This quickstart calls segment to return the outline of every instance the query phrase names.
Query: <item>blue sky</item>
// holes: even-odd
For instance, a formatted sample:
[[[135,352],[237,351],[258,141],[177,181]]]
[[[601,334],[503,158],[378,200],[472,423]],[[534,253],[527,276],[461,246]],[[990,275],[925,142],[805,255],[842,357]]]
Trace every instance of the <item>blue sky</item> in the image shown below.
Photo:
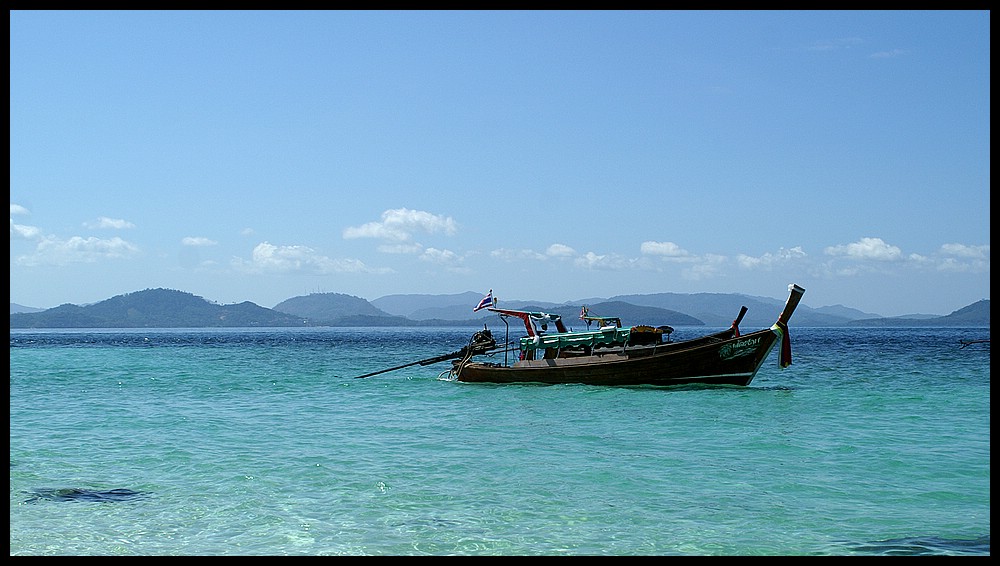
[[[10,14],[10,301],[35,308],[88,303],[148,288],[178,289],[224,304],[250,301],[269,308],[290,297],[319,292],[345,293],[371,300],[390,294],[482,292],[505,298],[560,302],[633,293],[740,293],[784,299],[790,282],[807,288],[803,303],[813,307],[839,304],[886,316],[914,313],[944,314],[990,296],[990,26],[989,11],[703,11],[95,12],[14,10]]]

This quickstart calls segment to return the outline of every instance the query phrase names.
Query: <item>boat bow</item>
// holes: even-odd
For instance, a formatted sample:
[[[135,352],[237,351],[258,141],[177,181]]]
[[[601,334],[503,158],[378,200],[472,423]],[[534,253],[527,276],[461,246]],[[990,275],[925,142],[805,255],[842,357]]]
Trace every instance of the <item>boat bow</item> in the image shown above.
[[[792,362],[790,338],[787,325],[788,321],[796,308],[801,298],[804,293],[804,289],[795,284],[790,284],[788,288],[789,290],[789,296],[783,309],[776,322],[772,327],[772,331],[778,334],[781,340],[781,347],[779,359],[780,367],[785,368],[791,365]]]

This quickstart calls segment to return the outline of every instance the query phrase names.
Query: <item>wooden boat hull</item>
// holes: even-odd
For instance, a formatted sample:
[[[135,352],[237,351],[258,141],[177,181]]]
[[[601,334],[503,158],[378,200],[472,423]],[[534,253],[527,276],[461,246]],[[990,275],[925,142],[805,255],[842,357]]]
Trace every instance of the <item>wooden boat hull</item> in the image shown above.
[[[474,383],[520,383],[614,385],[643,385],[666,386],[686,384],[724,384],[745,386],[750,384],[761,366],[782,335],[782,331],[778,326],[739,336],[732,329],[690,341],[661,344],[644,348],[610,349],[601,354],[581,356],[519,361],[509,366],[478,362],[462,363],[456,362],[453,371],[458,381]]]
[[[804,292],[798,285],[790,284],[788,298],[776,322],[771,328],[740,335],[739,324],[747,310],[744,305],[729,329],[690,340],[669,342],[670,326],[653,327],[642,325],[621,329],[619,318],[614,325],[601,326],[598,331],[571,332],[566,329],[558,314],[506,309],[487,307],[506,321],[509,316],[524,322],[526,335],[513,343],[507,334],[499,351],[491,331],[485,327],[473,335],[467,346],[457,351],[358,376],[364,378],[418,364],[422,365],[453,360],[449,375],[457,381],[471,383],[516,383],[571,384],[635,386],[640,385],[667,386],[686,384],[749,385],[774,346],[781,341],[779,364],[783,368],[791,364],[791,349],[787,324]],[[480,356],[494,356],[499,353],[505,354],[505,364],[472,361]],[[518,361],[508,365],[506,354],[517,352]],[[554,323],[558,332],[551,334],[546,332],[546,323]]]

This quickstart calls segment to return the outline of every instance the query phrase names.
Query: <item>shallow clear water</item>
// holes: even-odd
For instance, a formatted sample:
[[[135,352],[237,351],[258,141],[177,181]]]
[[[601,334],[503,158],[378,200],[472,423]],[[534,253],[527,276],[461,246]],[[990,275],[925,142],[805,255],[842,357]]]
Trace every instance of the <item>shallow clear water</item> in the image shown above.
[[[792,328],[793,366],[781,371],[774,351],[750,387],[615,388],[567,385],[475,385],[438,379],[450,365],[413,366],[361,380],[353,377],[460,349],[475,329],[318,329],[10,331],[10,554],[15,555],[990,555],[990,344],[961,347],[960,340],[989,339],[989,328],[937,329]],[[678,328],[674,339],[705,332],[704,328]],[[99,497],[110,490],[133,490],[121,497]]]

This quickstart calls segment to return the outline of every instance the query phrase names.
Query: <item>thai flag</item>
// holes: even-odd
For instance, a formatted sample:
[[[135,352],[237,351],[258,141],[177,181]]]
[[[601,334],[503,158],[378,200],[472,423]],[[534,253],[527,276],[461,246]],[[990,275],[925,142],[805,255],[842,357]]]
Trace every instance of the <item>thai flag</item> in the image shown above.
[[[482,309],[493,305],[492,288],[487,295],[483,298],[473,310],[475,312]]]

